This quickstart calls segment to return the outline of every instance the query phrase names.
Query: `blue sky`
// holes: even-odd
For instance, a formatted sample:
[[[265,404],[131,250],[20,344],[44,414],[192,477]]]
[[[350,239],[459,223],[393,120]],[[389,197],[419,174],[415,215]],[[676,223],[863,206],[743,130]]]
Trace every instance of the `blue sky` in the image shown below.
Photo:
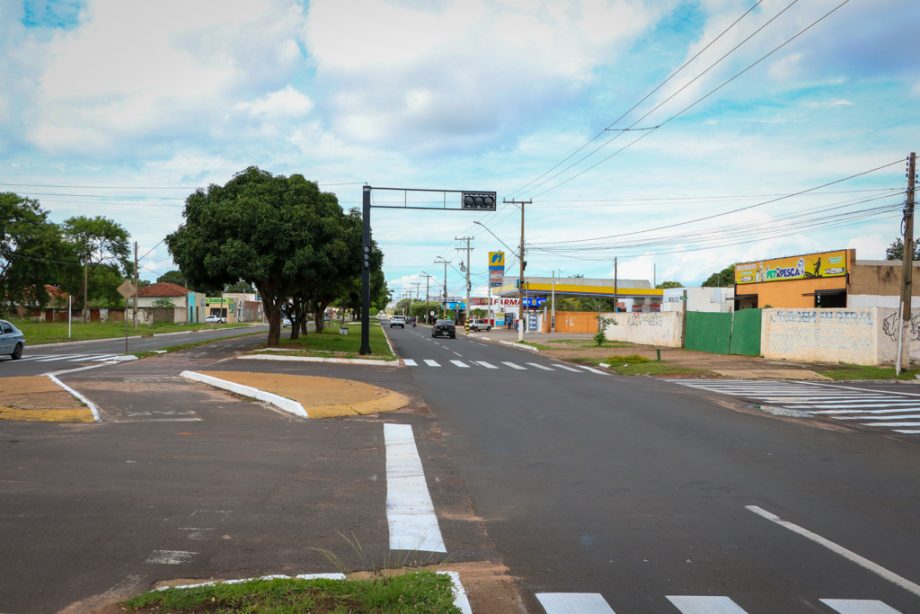
[[[362,184],[497,191],[500,197],[533,198],[527,209],[528,274],[610,277],[614,255],[624,278],[674,279],[693,285],[732,262],[825,249],[856,247],[859,258],[880,258],[899,229],[903,163],[797,197],[765,202],[903,159],[920,145],[920,68],[914,43],[920,8],[915,0],[852,0],[683,114],[678,113],[834,9],[842,0],[764,0],[729,29],[756,1],[555,1],[505,0],[258,2],[0,1],[0,188],[37,197],[58,222],[74,214],[108,215],[126,226],[146,253],[144,275],[150,279],[173,266],[160,240],[180,224],[183,199],[196,186],[223,182],[250,164],[281,174],[300,173],[336,193],[345,208],[359,205]],[[501,244],[472,221],[479,220],[513,247],[519,240],[519,210],[504,205],[491,214],[374,210],[374,236],[384,249],[386,274],[397,293],[427,270],[440,285],[439,256],[459,262],[455,236],[473,235],[474,290],[485,293],[486,253]],[[664,126],[647,132],[609,133],[554,170],[543,175],[604,129],[631,126]],[[660,89],[653,89],[724,31],[720,38]],[[570,169],[569,165],[613,136],[613,141]],[[449,271],[451,292],[463,289],[459,273]],[[692,220],[744,207],[741,211],[696,222]],[[612,122],[653,92],[618,124]],[[396,196],[380,192],[379,203]]]

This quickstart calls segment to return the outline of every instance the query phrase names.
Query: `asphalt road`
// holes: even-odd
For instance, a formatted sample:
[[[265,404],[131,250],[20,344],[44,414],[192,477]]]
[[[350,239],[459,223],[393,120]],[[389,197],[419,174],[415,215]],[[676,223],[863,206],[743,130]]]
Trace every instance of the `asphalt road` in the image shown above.
[[[146,338],[127,338],[127,352],[125,338],[42,345],[27,345],[22,358],[18,360],[13,360],[7,356],[0,357],[0,377],[36,375],[42,373],[80,367],[110,360],[114,356],[156,350],[175,345],[228,337],[249,333],[267,333],[268,326],[253,326],[253,327],[196,331],[164,334]]]
[[[676,612],[670,596],[721,597],[717,601],[684,603],[684,612],[833,612],[821,599],[868,600],[881,603],[850,602],[854,612],[883,612],[882,603],[901,612],[920,612],[920,597],[834,551],[747,508],[755,505],[883,567],[886,572],[920,583],[920,447],[917,440],[817,421],[794,420],[762,414],[724,396],[655,379],[597,375],[521,350],[464,339],[432,341],[426,328],[390,331],[398,354],[409,360],[414,381],[446,435],[446,445],[469,489],[476,513],[482,517],[503,561],[520,580],[528,608],[539,613],[538,593],[598,593],[615,612]]]

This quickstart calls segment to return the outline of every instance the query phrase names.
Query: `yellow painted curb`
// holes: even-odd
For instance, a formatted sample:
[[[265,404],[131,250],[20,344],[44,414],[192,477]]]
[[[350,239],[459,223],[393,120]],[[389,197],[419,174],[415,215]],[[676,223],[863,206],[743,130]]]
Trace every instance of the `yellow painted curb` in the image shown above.
[[[59,422],[95,422],[92,411],[63,390],[48,378],[43,376],[0,377],[0,420]]]
[[[229,371],[205,371],[204,374],[266,391],[301,403],[310,418],[327,418],[395,411],[407,405],[410,401],[407,396],[388,389],[351,380],[335,378],[268,373]]]

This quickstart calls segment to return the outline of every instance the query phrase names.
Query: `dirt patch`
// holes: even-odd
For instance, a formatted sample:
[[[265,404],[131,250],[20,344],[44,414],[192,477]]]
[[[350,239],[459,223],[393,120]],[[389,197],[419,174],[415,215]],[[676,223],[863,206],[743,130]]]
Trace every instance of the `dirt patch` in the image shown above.
[[[14,377],[0,378],[0,419],[9,420],[70,422],[93,422],[94,418],[92,412],[71,395],[62,389],[47,377],[41,376]]]
[[[204,374],[252,387],[300,402],[311,418],[323,418],[370,414],[395,411],[408,405],[410,401],[407,396],[388,389],[351,380],[324,377],[236,371],[203,371]]]

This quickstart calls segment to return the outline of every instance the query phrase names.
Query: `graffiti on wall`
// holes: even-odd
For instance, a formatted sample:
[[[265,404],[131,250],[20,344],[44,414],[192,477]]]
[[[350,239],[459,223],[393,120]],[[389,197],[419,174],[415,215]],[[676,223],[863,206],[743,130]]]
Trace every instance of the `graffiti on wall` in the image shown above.
[[[884,318],[882,324],[883,332],[891,341],[896,342],[898,334],[898,312],[896,311]],[[920,314],[911,316],[909,331],[909,336],[911,341],[920,341]]]

